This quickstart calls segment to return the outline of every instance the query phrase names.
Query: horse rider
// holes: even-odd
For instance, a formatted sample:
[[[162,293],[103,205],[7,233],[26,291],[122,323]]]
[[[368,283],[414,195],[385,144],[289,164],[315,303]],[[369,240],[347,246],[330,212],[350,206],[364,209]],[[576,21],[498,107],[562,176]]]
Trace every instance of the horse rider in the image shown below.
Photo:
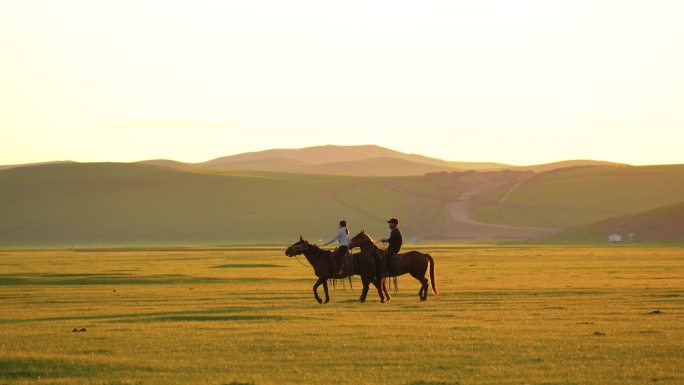
[[[345,275],[343,258],[349,250],[349,231],[345,220],[341,220],[339,223],[338,230],[337,234],[328,242],[322,245],[325,246],[330,244],[338,240],[340,244],[333,255],[333,260],[337,263],[338,267],[338,272],[341,276]]]
[[[403,239],[402,234],[398,227],[398,219],[394,217],[387,221],[391,230],[389,238],[382,239],[383,242],[387,242],[389,244],[386,253],[385,257],[386,261],[386,266],[390,276],[396,275],[393,262],[395,257],[399,252],[403,243]]]

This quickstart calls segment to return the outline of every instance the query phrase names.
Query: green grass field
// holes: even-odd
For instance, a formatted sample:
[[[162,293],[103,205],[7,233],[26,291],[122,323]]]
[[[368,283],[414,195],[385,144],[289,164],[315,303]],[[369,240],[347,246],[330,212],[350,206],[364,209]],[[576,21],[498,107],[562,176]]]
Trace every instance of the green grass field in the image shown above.
[[[550,238],[551,241],[557,241],[566,243],[589,242],[605,242],[606,235],[617,232],[624,235],[627,240],[629,235],[633,233],[635,241],[658,242],[671,242],[680,243],[684,242],[684,203],[674,204],[641,213],[613,218],[591,224],[568,229]]]
[[[506,218],[500,213],[499,202],[511,189],[512,185],[504,186],[497,190],[478,197],[472,211],[474,218],[482,222],[520,226],[543,227],[564,229],[629,214],[634,214],[682,202],[684,195],[684,165],[664,165],[662,166],[608,166],[569,168],[536,175],[523,183],[508,196],[502,205]]]
[[[413,248],[429,252],[436,258],[440,295],[422,303],[417,300],[418,282],[402,277],[392,303],[381,304],[372,290],[367,303],[357,303],[360,284],[357,278],[353,289],[331,291],[331,304],[317,305],[310,290],[314,281],[311,270],[284,256],[284,247],[156,247],[132,249],[30,250],[18,251],[0,250],[0,384],[435,384],[684,384],[684,255],[682,247],[583,247],[504,245],[420,245]],[[86,332],[74,333],[73,328],[86,328]]]
[[[383,178],[271,173],[254,171],[181,170],[142,164],[106,163],[73,163],[17,168],[0,172],[0,246],[41,247],[114,244],[215,244],[238,243],[243,244],[284,242],[303,233],[326,241],[336,233],[338,220],[347,219],[353,232],[363,229],[383,234],[388,232],[386,220],[393,215],[403,219],[407,233],[423,238],[441,234],[443,218],[434,216],[434,211],[443,209],[443,204],[433,202],[440,191],[435,186],[419,184],[420,177]],[[419,196],[407,192],[414,187],[433,195]]]

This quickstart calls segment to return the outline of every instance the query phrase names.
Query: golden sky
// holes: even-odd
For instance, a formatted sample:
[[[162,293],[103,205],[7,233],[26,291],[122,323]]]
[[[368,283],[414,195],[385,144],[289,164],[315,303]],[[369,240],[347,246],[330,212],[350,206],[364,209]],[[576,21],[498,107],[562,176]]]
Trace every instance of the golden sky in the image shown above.
[[[684,163],[684,22],[684,1],[555,1],[473,0],[463,1],[284,1],[0,0],[0,164],[69,159],[80,161],[129,161],[158,158],[198,162],[225,155],[269,148],[292,148],[325,144],[377,144],[398,150],[453,160],[527,164],[582,158],[617,161],[635,164]]]

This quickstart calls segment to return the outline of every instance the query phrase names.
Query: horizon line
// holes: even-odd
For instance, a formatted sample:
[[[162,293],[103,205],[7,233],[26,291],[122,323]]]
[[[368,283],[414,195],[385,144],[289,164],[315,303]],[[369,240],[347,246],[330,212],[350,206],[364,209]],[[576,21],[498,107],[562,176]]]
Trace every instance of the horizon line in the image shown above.
[[[479,161],[463,160],[453,160],[416,153],[405,152],[382,146],[375,144],[356,144],[350,145],[328,144],[315,145],[302,147],[274,147],[231,153],[224,155],[215,156],[205,160],[195,161],[189,160],[179,160],[178,158],[166,157],[150,157],[142,159],[79,159],[75,158],[67,159],[58,159],[36,160],[25,162],[6,162],[0,163],[0,167],[13,166],[22,166],[37,165],[45,163],[71,162],[76,163],[136,163],[148,161],[161,160],[173,161],[186,164],[198,164],[208,162],[220,158],[276,150],[300,150],[325,147],[376,147],[400,153],[406,155],[414,155],[447,162],[464,163],[495,163],[503,166],[522,167],[528,167],[565,162],[578,161],[591,161],[611,163],[618,165],[635,166],[647,166],[670,165],[684,164],[684,161],[677,163],[635,163],[610,160],[581,157],[522,164],[511,163],[493,160],[483,160]]]

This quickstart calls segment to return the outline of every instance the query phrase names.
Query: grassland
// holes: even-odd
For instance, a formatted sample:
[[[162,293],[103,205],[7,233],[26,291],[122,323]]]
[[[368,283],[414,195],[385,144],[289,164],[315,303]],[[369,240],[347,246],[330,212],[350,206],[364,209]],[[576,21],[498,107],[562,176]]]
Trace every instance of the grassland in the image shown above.
[[[487,223],[563,229],[595,222],[614,217],[638,213],[682,202],[684,198],[684,165],[668,165],[664,166],[603,166],[562,169],[536,175],[520,185],[507,196],[512,186],[508,185],[478,197],[471,213],[475,219]]]
[[[631,233],[634,237],[633,241],[662,242],[684,242],[684,203],[679,203],[640,213],[612,218],[587,225],[570,228],[554,236],[549,240],[564,242],[598,242],[605,241],[608,234],[619,233],[627,239]]]
[[[311,296],[312,271],[283,255],[283,247],[153,247],[132,249],[0,250],[0,384],[434,384],[680,384],[684,382],[684,259],[681,247],[602,247],[459,245],[421,245],[413,247],[435,255],[441,296],[422,304],[417,297],[418,284],[411,278],[400,278],[400,291],[390,303],[381,304],[373,294],[365,304],[358,303],[358,278],[354,291],[336,289],[329,305],[318,305]],[[73,328],[86,328],[86,332],[74,333]]]
[[[336,232],[337,221],[346,218],[353,232],[364,228],[376,233],[387,232],[386,219],[392,216],[402,218],[407,233],[422,237],[439,234],[442,229],[442,217],[435,218],[434,213],[421,208],[435,205],[434,197],[440,191],[434,186],[425,186],[434,196],[414,196],[407,192],[420,177],[387,178],[289,174],[250,171],[182,170],[142,164],[102,163],[56,164],[3,170],[0,176],[0,246],[60,246],[104,244],[149,244],[180,243],[187,244],[284,242],[302,233],[325,240]],[[442,207],[438,201],[436,206],[438,210]]]

